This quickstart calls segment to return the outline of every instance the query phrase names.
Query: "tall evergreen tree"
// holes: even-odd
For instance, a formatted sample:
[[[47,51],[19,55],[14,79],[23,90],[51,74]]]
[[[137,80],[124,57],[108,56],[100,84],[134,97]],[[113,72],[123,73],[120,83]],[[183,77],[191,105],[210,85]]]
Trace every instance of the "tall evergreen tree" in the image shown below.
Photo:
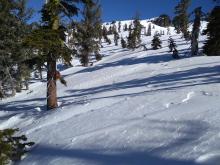
[[[181,28],[179,16],[175,16],[172,21],[172,23],[174,26],[177,34],[180,34],[181,32]]]
[[[0,36],[1,40],[0,45],[0,80],[2,95],[4,95],[5,91],[11,91],[12,96],[16,94],[16,88],[18,93],[21,89],[21,85],[23,77],[29,77],[29,74],[24,74],[29,68],[25,67],[26,70],[20,69],[25,65],[24,61],[29,57],[26,47],[23,46],[23,41],[25,36],[30,32],[30,28],[27,22],[31,15],[31,10],[27,9],[25,0],[0,0]]]
[[[64,44],[65,38],[65,26],[61,24],[61,18],[66,18],[61,16],[73,17],[78,13],[78,9],[75,4],[79,2],[86,3],[93,3],[89,0],[81,0],[77,1],[63,0],[48,0],[44,6],[42,10],[42,16],[43,26],[39,29],[35,30],[27,39],[27,44],[31,47],[35,48],[38,50],[43,50],[47,64],[47,109],[53,109],[58,106],[57,101],[57,88],[56,81],[57,79],[56,60],[63,57],[64,60],[69,62],[71,59],[71,55],[73,52]]]
[[[148,25],[147,33],[146,34],[147,36],[151,36],[152,27],[150,26],[152,26],[151,23]]]
[[[118,24],[118,33],[122,32],[121,31],[121,21],[119,21]]]
[[[118,46],[118,40],[120,39],[119,35],[117,31],[114,31],[114,40],[115,46]]]
[[[191,0],[180,0],[180,2],[178,4],[175,8],[175,12],[176,16],[174,18],[173,23],[178,33],[180,30],[183,34],[184,38],[188,40],[189,38],[188,23],[189,23],[187,10],[188,10]]]
[[[204,53],[209,56],[220,56],[220,23],[220,6],[216,6],[212,11],[209,18],[209,22],[207,28],[204,32],[204,33],[208,35],[208,38],[203,48],[204,49]]]
[[[121,39],[121,44],[122,48],[126,48],[127,46],[126,42],[122,36]]]
[[[171,21],[170,17],[166,14],[163,14],[161,15],[156,19],[152,22],[159,26],[163,27],[167,27],[171,25]]]
[[[157,34],[155,35],[154,36],[154,37],[152,41],[152,44],[151,45],[154,50],[156,50],[163,47],[161,46],[162,42],[160,39],[158,34]]]
[[[97,60],[100,60],[101,58],[99,52],[99,42],[97,42],[97,38],[99,38],[99,33],[98,28],[100,25],[100,16],[101,18],[100,11],[100,6],[97,1],[96,3],[90,4],[85,4],[85,6],[83,12],[83,18],[81,22],[79,23],[78,28],[78,40],[80,56],[80,59],[83,66],[87,67],[89,63],[89,57],[94,53]]]
[[[129,49],[134,49],[138,47],[140,45],[141,41],[141,31],[143,26],[141,25],[140,20],[138,15],[137,14],[133,22],[133,29],[131,24],[129,27],[129,35],[127,39],[128,40],[127,43],[128,43],[127,46]]]
[[[105,41],[106,42],[110,45],[111,43],[111,41],[108,37],[108,31],[106,27],[104,26],[103,25],[102,34]]]
[[[197,55],[198,55],[198,40],[200,29],[201,24],[201,20],[202,14],[201,7],[199,7],[194,10],[195,17],[193,27],[191,38],[191,54],[192,56]]]
[[[124,31],[128,31],[128,27],[127,22],[124,26]]]

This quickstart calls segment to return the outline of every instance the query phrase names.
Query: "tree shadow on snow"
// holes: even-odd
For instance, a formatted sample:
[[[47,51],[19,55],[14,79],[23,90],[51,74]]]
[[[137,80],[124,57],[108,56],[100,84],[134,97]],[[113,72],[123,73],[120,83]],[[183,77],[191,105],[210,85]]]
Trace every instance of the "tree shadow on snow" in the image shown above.
[[[41,114],[51,113],[48,111],[46,111],[46,98],[34,98],[32,99],[27,99],[10,102],[5,103],[1,103],[0,106],[0,111],[3,111],[12,112],[13,114],[8,115],[9,118],[12,117],[17,114],[24,114],[20,117],[23,118],[30,116],[33,117],[39,117],[43,115]],[[1,117],[5,119],[6,119],[6,116]]]
[[[134,93],[134,92],[129,94],[126,92],[128,94],[122,94],[117,96],[133,96],[145,93],[158,91],[169,90],[174,90],[179,89],[185,87],[191,87],[193,86],[211,84],[220,83],[220,65],[215,65],[217,66],[209,67],[200,67],[187,70],[174,72],[165,74],[161,74],[154,76],[141,79],[135,79],[123,82],[117,82],[112,84],[112,83],[106,85],[89,88],[77,90],[71,90],[65,91],[70,94],[59,98],[62,100],[63,99],[78,97],[82,97],[99,93],[109,92],[112,91],[128,89],[140,87],[146,87],[146,90],[141,92]],[[112,96],[102,97],[98,99],[105,98],[116,97],[114,96],[116,95]],[[148,86],[152,86],[150,87],[148,89]]]
[[[119,66],[127,66],[139,64],[143,64],[143,63],[147,64],[158,63],[167,62],[173,60],[172,56],[169,54],[164,54],[162,55],[148,56],[140,58],[136,58],[134,57],[130,58],[126,58],[118,61],[107,63],[97,65],[90,68],[87,68],[73,74],[85,73],[88,72],[92,72],[106,68],[113,67],[113,68]]]
[[[90,149],[82,149],[78,148],[74,149],[64,149],[52,146],[42,145],[38,145],[34,150],[30,152],[31,156],[36,160],[39,159],[43,160],[48,161],[48,157],[54,159],[64,158],[75,160],[85,161],[85,164],[113,165],[160,165],[198,165],[192,160],[180,160],[173,158],[165,158],[159,155],[165,153],[170,152],[170,154],[177,150],[181,153],[183,146],[189,144],[188,150],[195,145],[197,145],[196,141],[203,135],[206,133],[209,126],[206,122],[200,121],[176,121],[154,120],[150,120],[151,125],[152,129],[163,131],[171,134],[176,131],[176,127],[180,128],[178,133],[179,137],[170,140],[172,141],[166,145],[161,146],[152,150],[151,148],[141,149],[118,148],[98,149],[94,148]],[[157,141],[153,139],[150,143],[157,143]],[[91,138],[96,138],[98,135],[94,136],[89,137]],[[112,133],[112,137],[118,136]],[[147,141],[144,145],[144,147],[148,145]],[[188,154],[184,150],[183,153]],[[164,140],[167,141],[168,139]]]
[[[106,153],[106,154],[101,151],[90,150],[82,149],[60,149],[51,147],[41,146],[37,153],[36,151],[34,154],[39,156],[40,159],[43,159],[43,157],[57,157],[55,158],[62,157],[72,159],[79,159],[85,161],[87,165],[88,164],[110,165],[143,165],[147,164],[152,165],[195,165],[197,164],[192,161],[188,161],[171,159],[167,159],[154,156],[147,154],[149,153],[143,152],[133,151],[129,152],[110,154]]]
[[[220,83],[220,72],[219,74],[220,66],[218,65],[211,67],[200,67],[182,71],[178,71],[173,73],[164,74],[160,74],[155,76],[139,79],[135,79],[127,81],[121,82],[111,83],[106,85],[89,88],[77,90],[69,90],[65,92],[70,94],[66,95],[68,96],[63,96],[59,97],[59,101],[61,101],[63,106],[78,104],[84,104],[88,96],[94,94],[108,92],[113,91],[122,90],[140,87],[146,87],[144,91],[139,92],[135,92],[123,94],[123,93],[116,95],[109,95],[105,97],[90,98],[89,97],[90,101],[99,99],[115,97],[136,96],[145,93],[155,92],[159,91],[174,90],[185,87],[189,87],[201,85]],[[0,103],[0,111],[6,110],[10,112],[23,113],[28,116],[28,115],[32,115],[37,116],[43,113],[47,113],[46,110],[46,98],[35,98],[33,99],[28,99],[16,101],[5,103]],[[41,112],[39,112],[34,108],[41,108]],[[78,98],[75,101],[74,98]],[[71,102],[68,101],[70,98]]]

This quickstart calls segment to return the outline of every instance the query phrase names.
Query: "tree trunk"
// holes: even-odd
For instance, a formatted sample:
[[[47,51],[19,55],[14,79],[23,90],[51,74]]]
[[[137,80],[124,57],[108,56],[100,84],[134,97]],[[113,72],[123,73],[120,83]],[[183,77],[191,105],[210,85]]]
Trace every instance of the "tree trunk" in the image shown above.
[[[48,110],[53,109],[58,107],[57,101],[57,97],[56,80],[56,61],[55,57],[53,57],[52,53],[49,53],[47,59],[47,108]]]
[[[2,86],[2,81],[0,81],[0,99],[2,100],[4,98],[4,94]]]
[[[201,7],[197,8],[196,8],[194,12],[195,12],[195,19],[194,21],[192,34],[191,39],[191,55],[193,56],[198,55],[198,39],[200,30],[201,22],[201,16],[202,14]]]
[[[42,67],[39,65],[37,69],[39,73],[39,77],[41,81],[43,79],[42,72]]]
[[[47,58],[47,109],[49,110],[54,109],[58,107],[57,100],[57,95],[56,78],[56,58],[51,51],[50,53],[49,51]],[[51,26],[52,30],[58,30],[59,28],[59,16],[57,15],[51,23]],[[58,4],[59,4],[59,0],[58,0],[54,2]]]
[[[198,53],[198,39],[195,34],[192,35],[191,46],[191,54],[192,56],[196,56]],[[195,33],[197,33],[196,31]]]

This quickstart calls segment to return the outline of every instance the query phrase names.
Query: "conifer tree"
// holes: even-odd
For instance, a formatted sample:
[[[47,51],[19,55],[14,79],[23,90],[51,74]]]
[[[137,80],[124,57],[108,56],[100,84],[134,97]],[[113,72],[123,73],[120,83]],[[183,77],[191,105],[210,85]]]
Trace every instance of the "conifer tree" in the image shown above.
[[[133,32],[135,36],[137,41],[137,45],[141,43],[141,31],[143,26],[141,25],[139,15],[137,14],[135,18],[133,23],[134,25]]]
[[[118,33],[122,32],[121,31],[121,21],[119,21],[118,24]]]
[[[134,24],[130,23],[128,29],[129,32],[132,31],[132,27],[133,25]]]
[[[117,27],[115,23],[114,23],[112,27],[112,33],[110,33],[114,35],[115,32],[117,32]]]
[[[129,49],[133,49],[133,51],[136,47],[136,40],[134,34],[131,30],[129,30],[129,34],[127,38],[127,46]]]
[[[101,23],[100,18],[101,17],[100,10],[100,6],[97,1],[96,3],[90,4],[85,4],[85,6],[83,12],[83,18],[81,22],[79,23],[78,28],[78,41],[79,46],[80,60],[83,66],[87,67],[89,64],[89,57],[94,53],[97,60],[99,60],[101,59],[101,55],[99,53],[99,42],[97,42],[97,38],[99,38],[99,31],[97,30]]]
[[[127,46],[129,49],[133,49],[133,50],[139,46],[141,42],[141,31],[143,26],[141,25],[140,20],[138,15],[137,14],[133,22],[133,29],[131,24],[129,27],[129,35],[127,39]]]
[[[209,22],[207,28],[204,32],[207,36],[208,34],[208,38],[203,48],[204,49],[204,53],[209,56],[220,56],[220,23],[220,6],[216,6],[212,11],[209,18]]]
[[[163,27],[167,27],[171,25],[171,19],[170,18],[167,14],[163,14],[161,15],[155,20],[152,22],[159,26]]]
[[[106,26],[103,26],[102,28],[102,32],[103,38],[106,34],[107,36],[107,30]]]
[[[110,35],[113,34],[113,27],[111,25],[108,30],[108,33],[106,34]]]
[[[27,39],[26,43],[30,46],[38,50],[42,50],[44,55],[47,62],[47,109],[52,109],[57,108],[58,104],[57,103],[57,90],[56,79],[57,81],[56,60],[62,58],[68,62],[71,60],[71,55],[73,52],[64,44],[65,38],[65,26],[61,24],[61,14],[62,14],[68,17],[73,17],[78,13],[78,9],[75,4],[78,2],[89,3],[93,3],[89,0],[72,1],[66,0],[48,0],[48,3],[43,6],[42,13],[42,17],[43,25],[40,29],[36,29]]]
[[[122,48],[126,48],[127,46],[126,42],[122,36],[121,39],[121,44]]]
[[[128,31],[128,27],[127,22],[124,26],[124,31]]]
[[[172,51],[174,50],[178,47],[177,46],[175,42],[172,37],[169,37],[168,42],[168,46],[170,50],[170,52],[174,52]]]
[[[180,57],[179,58],[179,53],[177,49],[175,47],[172,54],[172,57],[175,59],[179,59]]]
[[[27,138],[25,135],[19,136],[15,136],[15,133],[19,130],[17,129],[7,129],[3,130],[0,130],[0,165],[6,165],[10,163],[11,165],[10,161],[15,161],[13,162],[20,161],[23,155],[27,152],[28,152],[28,147],[30,147],[34,145],[34,142],[27,142]]]
[[[190,4],[191,0],[180,0],[180,1],[176,7],[175,8],[175,12],[176,16],[174,18],[173,23],[178,33],[179,32],[181,31],[183,33],[183,37],[187,40],[189,39],[188,22],[189,23],[187,11]]]
[[[152,30],[151,25],[152,27],[151,22],[148,26],[148,27],[147,31],[146,36],[151,36],[151,32]]]
[[[106,27],[104,26],[103,25],[102,34],[105,41],[106,42],[110,45],[111,43],[111,41],[108,37],[108,31]]]
[[[180,34],[181,32],[181,28],[179,16],[175,16],[172,21],[172,23],[174,26],[177,34]]]
[[[0,45],[0,76],[2,95],[4,96],[5,91],[9,92],[10,90],[13,97],[16,93],[16,88],[18,93],[21,89],[21,84],[24,77],[29,77],[29,73],[24,75],[25,71],[21,72],[21,66],[25,65],[24,61],[29,58],[31,53],[27,53],[27,48],[23,46],[23,42],[24,38],[30,31],[29,25],[27,23],[31,15],[31,10],[26,8],[26,0],[2,0],[0,3],[0,36],[1,40]],[[28,70],[27,66],[24,68]]]
[[[117,31],[114,31],[114,40],[115,46],[118,46],[118,40],[120,39],[119,35]]]
[[[157,34],[153,36],[155,37],[153,38],[151,46],[152,46],[153,50],[156,50],[163,47],[160,45],[163,43],[161,41],[158,34]]]
[[[191,55],[193,56],[198,55],[198,40],[200,29],[201,24],[201,20],[202,14],[201,7],[199,7],[194,10],[195,17],[193,27],[191,38]]]

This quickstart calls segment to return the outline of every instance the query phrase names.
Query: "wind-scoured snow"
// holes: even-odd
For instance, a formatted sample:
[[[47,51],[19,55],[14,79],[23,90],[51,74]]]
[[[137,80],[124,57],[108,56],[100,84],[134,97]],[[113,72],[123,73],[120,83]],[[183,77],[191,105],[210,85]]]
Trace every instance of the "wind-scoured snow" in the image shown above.
[[[0,129],[15,127],[19,127],[22,134],[26,134],[29,140],[36,142],[35,146],[19,164],[24,165],[138,165],[219,165],[220,159],[220,58],[203,56],[189,57],[190,44],[172,31],[172,36],[176,42],[181,56],[181,60],[174,60],[168,51],[167,42],[169,35],[162,36],[163,46],[160,50],[151,50],[150,45],[153,36],[142,37],[143,41],[150,50],[144,52],[141,48],[131,52],[118,46],[102,44],[101,54],[105,56],[102,61],[94,63],[91,67],[85,68],[78,66],[67,69],[61,72],[67,82],[67,88],[58,83],[59,108],[53,111],[46,111],[46,82],[36,82],[30,85],[30,91],[24,91],[13,98],[9,98],[0,102]],[[200,48],[206,37],[200,36]]]

